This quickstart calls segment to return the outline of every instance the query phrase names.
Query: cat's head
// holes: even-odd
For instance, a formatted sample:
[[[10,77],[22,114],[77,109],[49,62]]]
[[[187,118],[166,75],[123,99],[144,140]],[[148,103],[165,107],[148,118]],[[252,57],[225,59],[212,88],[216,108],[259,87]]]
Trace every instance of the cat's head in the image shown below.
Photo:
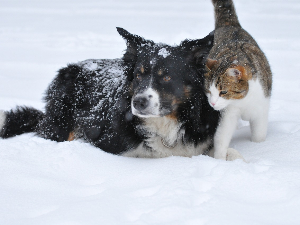
[[[231,102],[235,100],[242,99],[247,95],[249,89],[249,85],[248,81],[251,77],[251,73],[247,69],[245,66],[241,66],[235,61],[232,63],[225,62],[221,62],[212,59],[208,59],[206,64],[207,68],[207,72],[205,75],[205,84],[206,94],[208,98],[209,104],[216,110],[221,110],[227,107]]]

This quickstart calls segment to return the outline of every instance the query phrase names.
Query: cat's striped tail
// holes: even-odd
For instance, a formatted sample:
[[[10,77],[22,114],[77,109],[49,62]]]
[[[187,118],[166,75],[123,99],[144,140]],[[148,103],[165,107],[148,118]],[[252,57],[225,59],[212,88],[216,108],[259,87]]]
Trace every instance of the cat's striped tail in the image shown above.
[[[222,27],[227,26],[241,27],[235,9],[234,5],[232,0],[212,0],[213,6],[214,4],[215,16],[215,29]]]
[[[7,138],[22,134],[24,133],[31,132],[35,131],[37,125],[44,115],[43,112],[40,111],[36,109],[29,107],[18,107],[14,110],[6,111],[1,111],[0,109],[0,138]]]

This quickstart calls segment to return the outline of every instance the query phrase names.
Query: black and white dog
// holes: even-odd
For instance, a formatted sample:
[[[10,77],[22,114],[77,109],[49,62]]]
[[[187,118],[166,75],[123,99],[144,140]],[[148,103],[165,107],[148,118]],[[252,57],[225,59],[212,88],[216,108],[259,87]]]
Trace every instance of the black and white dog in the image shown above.
[[[127,49],[122,59],[87,60],[62,68],[47,90],[45,99],[46,103],[45,113],[32,108],[24,107],[19,107],[15,110],[0,112],[0,137],[5,138],[11,137],[22,133],[35,131],[41,137],[57,141],[65,141],[80,137],[109,153],[133,157],[165,157],[173,155],[182,156],[190,156],[202,154],[208,154],[213,147],[213,139],[220,116],[218,111],[214,111],[209,105],[203,89],[205,59],[213,44],[213,32],[203,39],[195,40],[186,40],[178,46],[171,46],[154,42],[132,34],[121,28],[117,28],[118,32],[127,41]]]

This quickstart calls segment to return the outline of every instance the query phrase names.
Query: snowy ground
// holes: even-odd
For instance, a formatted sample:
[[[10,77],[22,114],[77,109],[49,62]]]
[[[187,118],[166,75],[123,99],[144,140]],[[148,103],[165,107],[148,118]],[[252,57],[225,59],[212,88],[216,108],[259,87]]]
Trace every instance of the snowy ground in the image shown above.
[[[258,144],[250,142],[250,131],[247,123],[243,123],[236,133],[231,145],[242,153],[248,163],[240,161],[227,162],[203,156],[199,156],[191,158],[173,157],[161,159],[137,159],[120,157],[108,154],[88,144],[79,141],[59,143],[49,141],[27,134],[6,140],[0,140],[0,224],[11,225],[90,225],[98,224],[121,225],[131,224],[142,225],[162,224],[167,225],[296,225],[300,224],[300,78],[299,52],[300,48],[300,2],[296,0],[236,0],[236,6],[240,21],[245,29],[254,36],[268,57],[274,74],[274,88],[271,105],[268,136],[266,142]],[[91,58],[119,58],[126,46],[122,38],[118,36],[115,27],[120,26],[132,32],[153,40],[170,44],[177,44],[185,38],[201,38],[213,30],[213,9],[210,0],[110,0],[42,0],[1,0],[0,15],[0,108],[7,110],[19,103],[43,109],[42,95],[58,69],[69,63]]]

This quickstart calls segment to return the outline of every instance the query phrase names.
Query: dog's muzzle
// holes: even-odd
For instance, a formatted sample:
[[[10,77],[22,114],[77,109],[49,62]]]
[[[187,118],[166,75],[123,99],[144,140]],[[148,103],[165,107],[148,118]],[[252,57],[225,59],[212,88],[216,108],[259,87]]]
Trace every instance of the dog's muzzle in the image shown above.
[[[151,88],[150,88],[145,91],[137,94],[133,97],[131,105],[132,110],[132,114],[141,117],[156,117],[160,116],[159,108],[160,108],[159,100],[159,96],[158,93]]]
[[[136,97],[138,98],[134,98],[133,103],[133,107],[137,110],[141,112],[142,112],[147,108],[149,104],[149,100],[147,98],[143,97]]]

